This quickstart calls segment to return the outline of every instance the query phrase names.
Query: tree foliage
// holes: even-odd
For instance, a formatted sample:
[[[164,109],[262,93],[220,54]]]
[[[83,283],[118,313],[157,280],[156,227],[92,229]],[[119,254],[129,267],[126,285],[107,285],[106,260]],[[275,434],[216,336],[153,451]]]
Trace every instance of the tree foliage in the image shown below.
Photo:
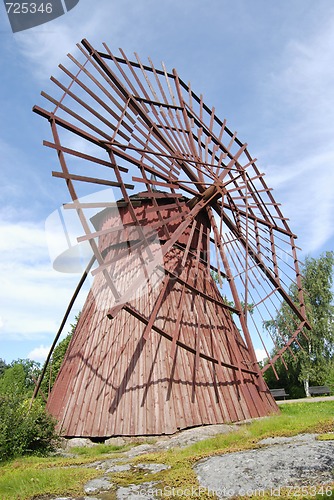
[[[40,370],[40,364],[30,359],[19,359],[14,361],[9,365],[5,365],[5,368],[0,376],[0,394],[19,394],[27,397],[31,395],[34,387],[34,380],[37,380]]]
[[[265,377],[269,387],[284,387],[293,396],[302,396],[303,388],[308,396],[308,385],[322,385],[328,382],[328,374],[332,366],[334,350],[334,317],[333,294],[332,288],[333,280],[334,252],[325,252],[318,259],[307,257],[302,267],[302,285],[305,292],[305,301],[308,320],[311,326],[311,331],[306,330],[298,337],[298,343],[291,344],[291,350],[286,351],[284,358],[290,368],[287,373],[283,361],[276,362],[275,368],[280,378],[278,383],[271,369],[266,372]],[[264,324],[265,328],[269,330],[275,340],[279,348],[282,342],[282,336],[289,337],[294,329],[293,320],[287,304],[283,303],[275,319]],[[298,305],[298,291],[295,284],[290,289],[290,295],[294,302]]]
[[[63,361],[70,342],[74,333],[77,324],[80,316],[80,312],[75,318],[75,322],[70,325],[71,329],[67,336],[57,345],[53,352],[52,357],[50,361],[48,369],[46,371],[42,384],[41,388],[44,394],[49,394],[53,386],[60,369]]]
[[[8,366],[5,361],[1,358],[0,359],[0,377],[2,376],[5,371],[8,367]]]
[[[25,372],[23,366],[18,363],[8,368],[7,368],[0,379],[0,394],[7,395],[14,394],[23,396],[27,393],[27,388],[25,382]]]
[[[73,335],[70,333],[58,344],[54,351],[49,365],[47,370],[46,370],[44,378],[41,387],[42,390],[45,395],[49,394],[51,391],[59,371],[66,353],[69,343]]]

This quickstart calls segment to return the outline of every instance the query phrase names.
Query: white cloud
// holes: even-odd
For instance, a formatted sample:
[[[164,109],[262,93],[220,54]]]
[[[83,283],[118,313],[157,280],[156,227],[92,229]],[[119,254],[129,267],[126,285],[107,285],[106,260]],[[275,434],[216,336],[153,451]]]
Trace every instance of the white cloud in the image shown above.
[[[14,266],[21,261],[28,262],[35,262],[45,257],[45,236],[43,228],[36,224],[29,222],[24,223],[22,222],[15,223],[7,222],[0,222],[1,226],[1,231],[2,237],[0,241],[0,250],[2,257],[2,261],[7,263],[11,262]]]
[[[268,118],[270,133],[270,140],[264,153],[264,158],[269,167],[268,183],[276,188],[274,195],[282,205],[283,214],[291,219],[291,229],[300,236],[301,245],[306,252],[315,252],[328,245],[334,234],[333,214],[334,210],[334,144],[332,139],[334,135],[334,101],[333,97],[334,81],[333,61],[334,57],[334,18],[333,11],[329,10],[326,22],[310,33],[303,34],[298,30],[296,37],[287,41],[281,55],[281,60],[267,82],[266,90],[270,111]]]
[[[38,158],[33,143],[30,151],[24,147],[20,148],[14,141],[0,139],[1,175],[0,208],[0,220],[29,220],[29,218],[36,219],[36,213],[44,209],[46,204],[52,204],[52,199],[57,190],[50,190],[46,182],[43,173],[37,166],[36,157]],[[18,125],[18,133],[25,134],[28,141],[29,131],[24,126],[20,129]]]
[[[257,361],[263,361],[266,357],[267,359],[267,355],[264,349],[255,349],[255,353],[256,355]]]
[[[333,16],[328,16],[327,23],[321,31],[301,42],[296,40],[291,40],[287,46],[286,55],[288,63],[280,75],[280,83],[283,89],[290,89],[285,94],[286,102],[304,116],[309,116],[316,120],[312,125],[318,132],[326,132],[326,125],[328,118],[333,118],[334,110],[333,100],[331,98],[333,92],[334,80],[333,64],[334,48],[334,21]],[[305,129],[308,124],[304,124]]]
[[[58,64],[68,61],[66,54],[70,53],[75,56],[81,55],[74,45],[85,38],[99,49],[104,50],[102,45],[104,41],[115,52],[120,47],[141,53],[141,48],[146,47],[142,57],[153,56],[158,52],[160,58],[164,58],[165,54],[173,51],[173,59],[185,60],[179,53],[178,41],[174,40],[175,34],[182,39],[189,39],[183,29],[184,25],[181,17],[174,14],[175,10],[184,9],[183,15],[189,16],[189,12],[196,18],[196,11],[191,12],[192,2],[188,0],[183,0],[182,5],[175,0],[164,3],[148,0],[144,2],[134,2],[130,0],[124,0],[120,2],[110,2],[110,0],[99,0],[98,5],[93,5],[87,0],[81,0],[77,6],[69,13],[51,22],[29,30],[28,35],[24,32],[15,35],[19,50],[26,60],[27,67],[31,68],[34,78],[45,81],[51,74],[55,75]],[[197,58],[195,65],[198,72]],[[134,56],[130,53],[130,59]]]
[[[0,331],[0,337],[13,339],[41,339],[48,335],[54,336],[76,285],[79,279],[78,275],[58,273],[52,269],[45,240],[43,224],[24,223],[20,222],[14,223],[0,221],[0,230],[3,237],[0,242],[1,261],[0,266],[0,312],[2,320],[2,327]],[[81,304],[79,299],[77,305]]]
[[[27,358],[30,359],[34,360],[38,362],[44,362],[49,352],[50,348],[43,345],[39,345],[41,346],[35,348],[28,353]]]
[[[71,65],[67,56],[68,52],[82,61],[83,57],[75,45],[86,37],[90,42],[94,40],[98,41],[99,46],[102,50],[102,42],[115,37],[115,32],[129,38],[131,34],[121,30],[122,25],[127,22],[130,15],[134,16],[134,12],[139,7],[133,4],[130,12],[124,13],[124,8],[111,4],[109,0],[100,0],[97,8],[82,0],[79,4],[69,13],[53,21],[29,30],[29,36],[24,32],[16,34],[16,39],[20,51],[33,71],[33,77],[44,82],[51,74],[55,76],[60,70],[56,67],[61,63]],[[111,36],[110,31],[111,23],[113,29]],[[135,25],[139,23],[137,17]]]
[[[75,45],[78,41],[78,31],[77,27],[68,22],[68,18],[60,17],[59,19],[36,28],[29,31],[29,37],[23,32],[16,35],[18,46],[27,63],[33,65],[33,77],[44,82],[51,75],[56,75],[59,71],[58,64],[67,62],[67,54],[76,52]],[[94,14],[89,22],[90,24],[91,20],[94,27]],[[86,24],[84,22],[83,31]]]
[[[300,244],[306,252],[315,252],[323,246],[325,246],[334,235],[333,215],[334,211],[334,192],[333,188],[334,180],[334,149],[318,154],[290,163],[288,170],[281,165],[275,165],[273,175],[270,176],[270,184],[276,186],[274,195],[278,202],[282,202],[282,210],[285,216],[290,218],[292,231],[296,232],[301,242]]]

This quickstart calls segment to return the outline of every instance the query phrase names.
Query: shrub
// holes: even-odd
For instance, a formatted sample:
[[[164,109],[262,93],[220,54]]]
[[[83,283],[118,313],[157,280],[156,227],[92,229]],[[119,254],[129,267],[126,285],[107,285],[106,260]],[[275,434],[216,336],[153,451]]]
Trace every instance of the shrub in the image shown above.
[[[4,461],[21,455],[34,454],[44,454],[52,449],[57,438],[54,419],[48,414],[43,406],[39,401],[35,401],[31,409],[29,410],[30,400],[24,400],[17,394],[0,394],[0,461]]]

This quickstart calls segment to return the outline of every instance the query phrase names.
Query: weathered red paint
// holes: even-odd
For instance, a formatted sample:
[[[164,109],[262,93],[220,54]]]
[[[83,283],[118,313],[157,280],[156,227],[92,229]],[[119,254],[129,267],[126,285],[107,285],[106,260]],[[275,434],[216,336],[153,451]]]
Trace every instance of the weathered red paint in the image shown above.
[[[59,375],[48,401],[48,409],[58,420],[62,433],[69,436],[155,435],[175,433],[178,429],[200,425],[236,421],[276,412],[277,408],[270,394],[259,390],[259,379],[246,346],[234,323],[230,311],[218,305],[222,298],[204,262],[197,263],[195,271],[193,256],[189,255],[186,264],[180,272],[187,236],[183,234],[179,241],[180,247],[172,249],[164,258],[166,269],[191,286],[182,294],[182,284],[167,273],[164,278],[166,285],[162,296],[163,283],[154,292],[148,286],[129,302],[136,316],[123,309],[116,318],[109,320],[100,305],[113,302],[112,295],[101,273],[96,276]],[[119,231],[120,240],[112,233],[100,237],[99,248],[107,260],[124,250],[124,242],[131,243],[139,239],[136,230],[125,232]],[[129,223],[131,219],[128,209],[122,207],[118,209],[107,209],[95,218],[96,230],[102,230]],[[137,257],[114,260],[112,274],[123,273],[124,283],[141,264]],[[139,221],[145,220],[144,228],[157,219],[148,209],[151,203],[143,200],[135,210]],[[200,245],[196,236],[191,247],[206,250],[206,232],[202,231],[203,237]],[[155,318],[146,341],[144,338],[145,327],[152,318],[153,313]],[[197,226],[209,226],[208,217],[200,216]],[[171,357],[172,340],[177,338],[177,348]],[[216,301],[207,300],[193,290],[199,290]],[[176,316],[182,310],[182,317],[176,329]],[[153,244],[152,251],[159,251],[159,245]],[[171,214],[171,208],[165,215],[162,207],[161,212],[168,218]],[[167,336],[159,334],[161,329]]]

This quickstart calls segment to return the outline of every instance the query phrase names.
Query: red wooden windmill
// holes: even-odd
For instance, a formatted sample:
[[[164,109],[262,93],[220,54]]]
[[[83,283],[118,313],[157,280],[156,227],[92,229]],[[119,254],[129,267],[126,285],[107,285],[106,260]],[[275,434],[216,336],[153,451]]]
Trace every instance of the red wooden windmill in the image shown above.
[[[294,235],[245,144],[241,142],[203,101],[173,72],[143,64],[136,55],[136,61],[130,61],[123,52],[116,57],[105,44],[101,53],[84,40],[78,46],[85,61],[70,58],[76,70],[60,67],[67,81],[52,80],[61,92],[57,98],[41,94],[56,107],[50,111],[35,106],[34,111],[49,120],[54,141],[44,143],[57,151],[61,170],[52,175],[65,179],[72,201],[64,208],[77,212],[83,230],[78,242],[89,242],[94,255],[93,283],[62,366],[48,401],[49,411],[56,416],[64,436],[154,435],[174,433],[177,429],[200,425],[235,421],[266,415],[278,410],[262,376],[308,326],[300,280]],[[290,309],[291,337],[283,339],[274,356],[270,356],[273,340],[263,333],[262,322],[274,317],[283,300]],[[104,201],[87,201],[84,197],[102,186],[113,189],[114,199],[110,198],[106,189]],[[268,363],[260,370],[254,348],[266,349]],[[295,281],[299,290],[299,305],[292,302],[288,289]]]

